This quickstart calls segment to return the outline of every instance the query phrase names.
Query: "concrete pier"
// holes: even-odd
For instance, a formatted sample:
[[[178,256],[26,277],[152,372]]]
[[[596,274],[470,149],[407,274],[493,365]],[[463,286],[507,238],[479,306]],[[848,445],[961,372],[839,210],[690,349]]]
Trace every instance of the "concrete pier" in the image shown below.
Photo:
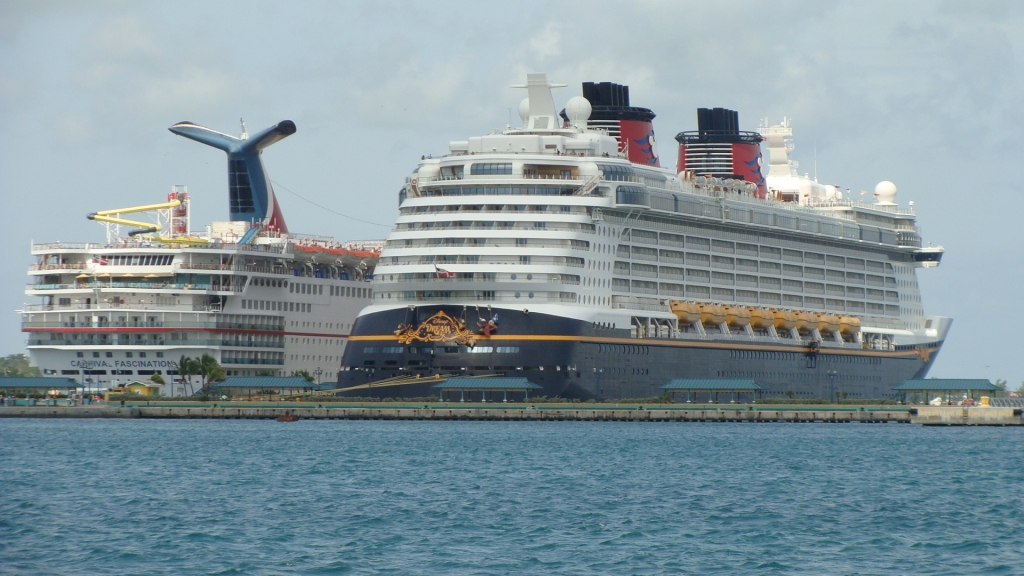
[[[562,421],[687,422],[748,422],[907,423],[911,421],[910,409],[904,407],[772,406],[661,405],[647,406],[521,404],[509,405],[472,404],[423,404],[417,405],[394,403],[351,404],[273,403],[191,403],[170,402],[162,403],[77,407],[0,407],[0,418],[148,418],[183,419],[275,419],[281,416],[294,416],[301,419],[415,420]]]
[[[1019,426],[1024,425],[1021,408],[978,406],[971,407],[949,406],[922,406],[916,408],[911,417],[911,422],[928,426]]]

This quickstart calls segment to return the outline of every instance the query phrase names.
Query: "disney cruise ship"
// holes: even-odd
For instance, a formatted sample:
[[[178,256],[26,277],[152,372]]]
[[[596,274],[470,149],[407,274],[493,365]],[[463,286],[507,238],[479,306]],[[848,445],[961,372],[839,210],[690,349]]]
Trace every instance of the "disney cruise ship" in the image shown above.
[[[371,302],[371,281],[381,242],[341,243],[331,238],[290,233],[261,160],[262,149],[296,132],[294,122],[284,121],[250,137],[242,124],[242,136],[237,138],[186,122],[170,127],[174,133],[218,148],[228,153],[230,219],[195,231],[190,228],[190,198],[184,186],[175,186],[162,203],[90,213],[89,218],[106,226],[105,242],[34,244],[26,294],[43,300],[20,310],[32,361],[47,375],[73,377],[89,387],[100,388],[138,376],[176,375],[180,356],[213,355],[228,375],[289,374],[302,369],[322,380],[335,380],[348,335],[358,311]],[[178,379],[168,378],[167,394],[189,394],[196,390]],[[130,220],[138,214],[149,214],[148,220]]]
[[[740,131],[737,112],[719,108],[698,110],[697,131],[679,133],[677,168],[662,168],[651,110],[631,105],[627,86],[591,82],[558,113],[545,74],[529,74],[519,111],[523,125],[449,143],[449,155],[423,158],[399,194],[400,216],[385,244],[373,279],[373,302],[357,318],[338,375],[342,395],[427,396],[438,376],[522,376],[543,387],[542,395],[594,399],[656,396],[664,383],[677,378],[742,378],[756,380],[766,396],[828,397],[830,385],[841,397],[886,398],[901,380],[926,375],[949,330],[952,319],[924,314],[916,270],[939,265],[943,248],[923,246],[911,204],[898,206],[894,184],[878,183],[871,203],[798,173],[788,121],[753,132]]]

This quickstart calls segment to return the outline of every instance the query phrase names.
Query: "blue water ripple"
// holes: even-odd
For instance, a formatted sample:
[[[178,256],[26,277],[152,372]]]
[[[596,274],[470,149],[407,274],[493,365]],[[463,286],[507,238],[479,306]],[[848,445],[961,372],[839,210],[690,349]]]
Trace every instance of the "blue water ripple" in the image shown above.
[[[448,422],[311,421],[283,424],[271,421],[0,420],[0,574],[580,574],[1024,574],[1024,472],[1019,429],[927,428],[906,425]]]

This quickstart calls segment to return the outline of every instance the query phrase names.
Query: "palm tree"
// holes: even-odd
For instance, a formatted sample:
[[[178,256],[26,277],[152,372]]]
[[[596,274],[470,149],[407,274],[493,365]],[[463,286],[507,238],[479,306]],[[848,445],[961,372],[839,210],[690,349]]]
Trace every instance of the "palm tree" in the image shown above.
[[[178,374],[184,377],[189,387],[189,394],[194,396],[194,390],[192,389],[191,376],[198,374],[198,361],[187,356],[182,355],[178,363]]]
[[[199,360],[193,360],[196,365],[196,370],[202,377],[203,382],[202,393],[209,394],[208,384],[223,379],[224,373],[219,364],[214,357],[208,354],[204,354]]]

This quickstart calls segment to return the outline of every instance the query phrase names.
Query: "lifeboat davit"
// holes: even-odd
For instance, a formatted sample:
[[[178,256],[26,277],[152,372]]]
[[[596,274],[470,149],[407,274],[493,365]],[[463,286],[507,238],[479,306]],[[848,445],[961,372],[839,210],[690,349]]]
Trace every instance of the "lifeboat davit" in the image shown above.
[[[688,325],[698,323],[701,319],[701,311],[699,305],[693,303],[689,303],[674,301],[670,301],[670,307],[672,311],[677,317],[679,323]]]
[[[774,324],[774,314],[769,310],[761,308],[756,308],[750,307],[748,311],[750,315],[750,326],[755,329],[765,330],[766,329]]]
[[[777,330],[789,330],[795,328],[797,325],[797,315],[793,312],[782,310],[774,310],[774,325]]]
[[[710,304],[700,304],[701,320],[702,323],[710,325],[720,325],[726,321],[726,312],[724,307]]]
[[[726,314],[726,321],[729,326],[736,327],[744,327],[751,324],[752,316],[750,310],[744,307],[734,306],[728,306],[725,308]]]

